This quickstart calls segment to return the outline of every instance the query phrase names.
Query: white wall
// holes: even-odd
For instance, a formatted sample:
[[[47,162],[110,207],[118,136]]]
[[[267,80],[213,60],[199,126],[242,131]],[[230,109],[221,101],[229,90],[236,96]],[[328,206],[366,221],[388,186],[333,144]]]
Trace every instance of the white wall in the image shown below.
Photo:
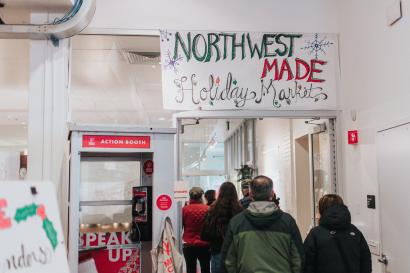
[[[281,200],[280,205],[283,210],[292,214],[295,214],[295,208],[292,203],[292,155],[290,129],[290,119],[270,119],[266,118],[262,120],[256,120],[255,128],[256,142],[256,162],[259,175],[265,175],[273,179],[274,185],[274,191]]]
[[[370,210],[366,208],[366,194],[375,194],[378,202],[377,165],[375,139],[377,130],[404,119],[410,121],[410,108],[408,104],[410,100],[410,93],[408,89],[410,82],[408,63],[410,59],[410,37],[409,33],[410,23],[408,16],[410,9],[410,0],[402,0],[404,18],[391,28],[386,25],[385,8],[393,1],[377,0],[346,0],[340,2],[340,41],[342,77],[341,82],[343,113],[342,112],[343,132],[344,194],[352,212],[353,221],[363,230],[367,239],[380,241],[379,222],[379,210]],[[347,129],[358,129],[360,144],[356,146],[347,145],[346,134]],[[350,116],[350,110],[357,110],[357,121],[353,122]],[[374,273],[382,272],[374,256]]]
[[[337,32],[338,27],[337,16],[338,12],[336,4],[338,0],[260,0],[256,1],[240,0],[209,0],[205,1],[183,0],[163,1],[157,0],[146,1],[138,0],[97,0],[97,9],[94,19],[88,28],[131,29],[157,29],[162,28],[166,29],[211,30],[241,30],[295,32]]]

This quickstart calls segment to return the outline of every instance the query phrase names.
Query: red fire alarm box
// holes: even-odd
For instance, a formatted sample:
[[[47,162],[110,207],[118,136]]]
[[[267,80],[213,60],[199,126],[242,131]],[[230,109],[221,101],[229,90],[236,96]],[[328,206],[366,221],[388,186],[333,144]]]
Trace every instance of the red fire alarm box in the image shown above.
[[[356,130],[350,130],[352,131],[348,131],[348,144],[358,144],[358,131]]]

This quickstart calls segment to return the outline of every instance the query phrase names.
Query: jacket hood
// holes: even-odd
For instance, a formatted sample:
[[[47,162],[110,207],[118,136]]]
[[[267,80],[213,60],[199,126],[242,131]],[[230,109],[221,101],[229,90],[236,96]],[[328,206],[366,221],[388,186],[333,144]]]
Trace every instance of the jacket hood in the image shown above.
[[[349,227],[351,223],[351,215],[348,209],[345,205],[335,205],[325,210],[325,211],[321,217],[320,220],[319,224],[324,227],[330,230],[343,230],[349,228]]]
[[[276,206],[276,204],[270,201],[257,201],[251,203],[248,208],[248,209],[243,212],[245,216],[254,226],[262,228],[271,226],[274,222],[280,218],[283,212]]]

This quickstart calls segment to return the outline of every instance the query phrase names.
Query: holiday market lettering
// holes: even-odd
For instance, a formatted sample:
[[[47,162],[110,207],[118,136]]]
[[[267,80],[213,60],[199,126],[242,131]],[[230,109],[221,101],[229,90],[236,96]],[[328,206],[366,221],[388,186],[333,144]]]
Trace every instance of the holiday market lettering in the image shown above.
[[[184,110],[259,109],[294,110],[328,110],[337,108],[338,59],[337,54],[337,37],[333,34],[266,33],[236,32],[168,31],[161,29],[161,61],[163,68],[164,105],[165,109]]]
[[[310,99],[316,102],[320,100],[326,100],[328,96],[324,93],[322,88],[315,86],[311,83],[307,85],[303,85],[295,79],[293,87],[278,89],[275,85],[275,79],[271,79],[267,81],[260,79],[260,89],[255,90],[244,87],[240,87],[235,81],[231,73],[228,73],[224,86],[219,82],[218,84],[213,75],[209,75],[209,84],[207,87],[199,88],[196,87],[196,74],[192,74],[189,78],[184,76],[174,81],[174,83],[178,88],[176,100],[179,103],[183,103],[188,93],[189,97],[194,105],[199,105],[203,102],[208,101],[212,104],[219,101],[233,101],[236,108],[241,108],[245,107],[248,101],[252,101],[257,104],[270,97],[272,101],[271,105],[275,108],[281,108],[284,102],[289,105],[299,100]]]

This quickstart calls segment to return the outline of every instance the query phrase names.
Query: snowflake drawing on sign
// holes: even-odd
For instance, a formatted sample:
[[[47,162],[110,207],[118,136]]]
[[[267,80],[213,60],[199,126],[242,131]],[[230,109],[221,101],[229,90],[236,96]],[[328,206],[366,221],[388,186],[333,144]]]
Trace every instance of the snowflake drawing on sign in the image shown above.
[[[306,46],[305,46],[300,49],[304,50],[308,50],[309,51],[309,55],[314,54],[315,54],[315,59],[318,59],[319,54],[322,53],[325,55],[326,55],[325,49],[333,45],[333,43],[325,39],[328,37],[324,36],[323,39],[320,38],[318,33],[317,32],[314,36],[314,40],[312,41],[306,41]]]
[[[160,36],[161,42],[168,41],[170,41],[170,36],[172,36],[172,33],[171,33],[166,30],[160,30]]]
[[[180,63],[183,59],[180,55],[173,57],[172,58],[171,53],[168,49],[166,60],[165,59],[164,69],[173,69],[176,74],[178,72],[177,67],[182,63]]]

